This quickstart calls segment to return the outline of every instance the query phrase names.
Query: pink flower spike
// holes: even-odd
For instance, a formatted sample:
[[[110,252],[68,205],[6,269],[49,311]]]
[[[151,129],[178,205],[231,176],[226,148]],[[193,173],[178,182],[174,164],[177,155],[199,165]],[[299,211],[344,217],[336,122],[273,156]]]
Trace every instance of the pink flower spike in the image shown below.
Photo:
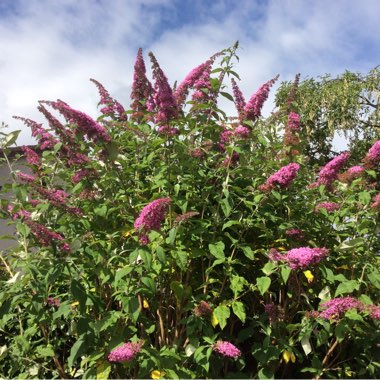
[[[300,115],[294,112],[290,112],[290,113],[288,116],[288,125],[289,130],[294,131],[298,131],[300,128]]]
[[[155,80],[154,86],[155,92],[154,98],[157,109],[157,113],[155,118],[155,122],[160,125],[164,124],[168,124],[170,120],[174,119],[178,115],[178,111],[175,99],[174,98],[172,90],[169,84],[166,76],[159,65],[154,55],[150,51],[149,55],[152,62],[153,77]]]
[[[270,90],[273,85],[277,80],[279,76],[277,75],[276,77],[270,80],[260,87],[255,94],[252,95],[252,96],[244,108],[244,118],[250,120],[255,120],[261,116],[261,111],[263,106],[269,95]]]
[[[108,360],[111,362],[120,362],[118,363],[132,361],[138,354],[141,350],[141,348],[144,342],[142,341],[138,341],[140,342],[129,342],[125,343],[122,345],[111,351],[108,356]]]
[[[369,150],[363,161],[366,162],[372,163],[374,164],[380,161],[380,140],[374,143],[374,144]]]
[[[42,101],[39,103],[44,103],[49,105],[56,110],[65,118],[68,123],[76,124],[78,130],[90,139],[96,142],[102,140],[106,142],[110,142],[111,138],[105,128],[86,114],[80,111],[74,109],[64,102],[60,100],[54,102],[50,101]]]
[[[320,170],[319,175],[317,182],[318,185],[325,185],[331,187],[332,183],[337,179],[338,173],[343,167],[347,162],[350,157],[350,152],[344,152],[333,159],[329,162]]]
[[[300,165],[297,163],[290,163],[282,168],[272,175],[267,179],[266,184],[267,185],[273,188],[277,185],[278,186],[282,188],[288,188],[295,178],[299,169],[300,169]]]
[[[362,302],[352,297],[340,297],[342,298],[337,298],[324,302],[320,305],[324,310],[320,312],[319,316],[325,319],[338,319],[343,316],[343,314],[349,310],[353,309],[357,309],[361,310],[364,306]]]
[[[243,95],[234,78],[231,78],[233,94],[234,96],[234,100],[235,106],[238,112],[239,118],[243,118],[244,116],[244,109],[246,105],[246,103]]]
[[[324,209],[329,213],[333,212],[339,209],[340,207],[341,206],[337,203],[333,202],[320,202],[322,203],[318,203],[315,208],[315,211],[317,211],[321,209]]]
[[[152,112],[155,108],[155,103],[153,98],[154,92],[153,88],[146,76],[146,69],[141,48],[139,48],[134,67],[134,72],[131,97],[132,100],[131,109],[135,111],[132,118],[140,119],[146,111]]]
[[[152,230],[160,230],[161,226],[161,222],[164,220],[166,212],[168,207],[171,202],[171,198],[159,198],[145,206],[140,213],[134,224],[134,228],[140,232],[140,243],[145,246],[149,241],[147,233]]]
[[[213,345],[212,349],[223,356],[233,358],[235,359],[241,356],[241,351],[235,346],[231,343],[226,341],[219,340]]]
[[[328,255],[329,250],[325,248],[319,248],[300,247],[300,248],[291,249],[284,257],[284,261],[287,261],[291,269],[305,269],[311,265],[314,265],[318,263]]]
[[[190,87],[191,89],[204,74],[205,72],[209,72],[213,63],[215,58],[212,58],[201,64],[192,70],[179,85],[173,94],[176,100],[178,108],[184,103],[188,94]]]

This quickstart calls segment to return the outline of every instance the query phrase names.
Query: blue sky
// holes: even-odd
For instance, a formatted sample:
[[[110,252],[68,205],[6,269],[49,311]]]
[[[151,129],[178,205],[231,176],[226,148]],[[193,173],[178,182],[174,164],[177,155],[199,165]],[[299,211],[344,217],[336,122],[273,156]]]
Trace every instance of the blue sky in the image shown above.
[[[240,41],[240,61],[235,68],[242,78],[240,85],[247,99],[264,82],[280,73],[280,80],[292,80],[299,71],[302,78],[330,73],[334,75],[349,70],[363,73],[380,64],[380,25],[377,18],[380,13],[380,0],[140,0],[0,0],[0,120],[8,124],[10,130],[23,128],[21,123],[12,119],[12,115],[21,115],[42,123],[43,119],[36,109],[38,99],[54,100],[59,98],[96,118],[97,90],[88,78],[96,78],[124,105],[129,106],[134,61],[137,50],[141,45],[146,58],[149,51],[154,52],[171,83],[182,78],[193,68],[215,52]],[[32,143],[29,130],[24,129],[19,143]],[[233,107],[225,103],[226,111],[234,113]],[[265,109],[268,113],[272,107],[270,100]]]

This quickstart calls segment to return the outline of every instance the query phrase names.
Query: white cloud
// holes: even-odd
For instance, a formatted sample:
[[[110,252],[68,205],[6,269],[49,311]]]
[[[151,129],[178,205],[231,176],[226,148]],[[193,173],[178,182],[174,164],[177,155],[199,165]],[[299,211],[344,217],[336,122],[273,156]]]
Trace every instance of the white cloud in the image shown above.
[[[236,40],[240,40],[240,61],[235,68],[242,78],[240,85],[247,99],[261,84],[279,73],[281,80],[292,80],[298,71],[304,76],[322,75],[327,72],[337,74],[347,69],[355,71],[367,71],[380,63],[378,14],[380,7],[379,1],[334,0],[304,1],[299,0],[263,1],[242,0],[238,2],[230,0],[207,2],[196,0],[61,0],[57,2],[46,0],[13,0],[17,13],[7,10],[0,19],[0,121],[5,121],[14,129],[23,127],[10,117],[15,114],[43,121],[36,109],[38,100],[61,98],[74,107],[96,116],[97,93],[95,87],[87,80],[92,77],[100,81],[120,101],[128,107],[135,55],[138,47],[143,46],[145,56],[152,49],[170,81],[181,80],[192,68],[205,60],[215,52],[232,45]],[[22,135],[22,143],[30,142],[29,131]],[[233,107],[224,101],[229,112]],[[266,113],[272,108],[270,104],[265,107]]]

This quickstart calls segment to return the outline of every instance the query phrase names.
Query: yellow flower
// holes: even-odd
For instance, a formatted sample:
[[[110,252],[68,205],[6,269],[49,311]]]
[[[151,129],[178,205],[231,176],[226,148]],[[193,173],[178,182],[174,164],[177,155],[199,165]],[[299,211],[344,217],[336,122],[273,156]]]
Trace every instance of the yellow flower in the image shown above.
[[[293,352],[289,352],[288,350],[284,350],[282,355],[284,359],[287,364],[290,360],[293,364],[294,362],[295,364],[296,358]]]
[[[303,272],[309,283],[311,283],[313,281],[314,277],[314,276],[310,270],[307,270]]]
[[[148,309],[150,305],[149,304],[147,300],[145,299],[143,299],[143,308]]]
[[[132,235],[132,231],[134,230],[129,230],[127,231],[122,231],[122,236],[125,238],[127,238],[131,236]]]
[[[165,376],[166,372],[164,371],[157,370],[153,370],[151,373],[151,378],[154,379],[159,379]]]
[[[80,304],[78,303],[80,302],[76,301],[72,303],[71,306],[74,307]]]
[[[211,322],[213,327],[215,328],[219,323],[218,319],[217,318],[214,313],[213,313],[211,317]]]

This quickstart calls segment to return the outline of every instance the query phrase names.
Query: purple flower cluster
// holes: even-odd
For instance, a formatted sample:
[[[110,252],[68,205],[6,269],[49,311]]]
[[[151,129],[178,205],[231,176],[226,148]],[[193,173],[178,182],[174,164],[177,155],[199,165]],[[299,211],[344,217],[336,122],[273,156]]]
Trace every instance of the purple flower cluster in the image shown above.
[[[261,116],[261,111],[264,103],[267,99],[269,95],[270,89],[277,80],[278,76],[270,80],[260,87],[255,94],[253,94],[244,108],[244,118],[250,120],[254,120]]]
[[[135,219],[134,228],[140,232],[140,243],[144,245],[148,243],[149,239],[147,233],[152,230],[159,230],[161,227],[161,223],[164,219],[168,207],[171,202],[171,198],[160,198],[153,201],[144,207],[136,220]]]
[[[264,304],[265,313],[268,315],[269,320],[271,324],[275,323],[277,320],[277,316],[278,312],[277,307],[274,303]]]
[[[199,78],[195,81],[194,86],[195,91],[194,92],[192,96],[192,100],[199,103],[203,101],[205,101],[209,98],[209,94],[212,89],[211,86],[210,78],[211,70],[211,64],[209,64],[205,69]]]
[[[60,306],[60,302],[59,298],[49,297],[46,300],[46,304],[49,306],[54,307],[58,307]]]
[[[289,187],[292,182],[295,178],[299,169],[300,169],[300,165],[297,163],[291,163],[283,167],[275,173],[273,174],[267,179],[266,184],[269,187],[274,188],[276,185],[282,188],[286,188]]]
[[[40,187],[34,186],[35,190],[43,197],[48,201],[50,202],[50,204],[56,207],[59,207],[63,209],[67,212],[78,216],[83,215],[82,211],[78,208],[69,206],[66,204],[68,195],[65,191],[57,189],[51,189],[51,190]]]
[[[15,220],[18,218],[30,219],[31,215],[31,214],[29,211],[25,210],[14,211],[14,209],[13,205],[9,204],[7,208],[7,211],[12,215],[12,219]]]
[[[369,312],[369,316],[373,319],[380,320],[380,306],[372,305],[367,305],[367,309]]]
[[[134,67],[134,73],[131,96],[132,102],[131,109],[135,111],[132,117],[136,119],[140,119],[146,111],[152,111],[155,107],[153,96],[154,91],[152,86],[146,76],[146,69],[142,53],[141,47],[138,52]]]
[[[363,167],[359,165],[351,167],[347,170],[347,172],[348,174],[358,176],[364,172],[365,171],[364,167]]]
[[[353,309],[360,309],[364,306],[362,302],[352,297],[343,297],[339,298],[332,299],[321,304],[321,306],[324,310],[319,313],[319,316],[326,319],[337,319],[343,315],[346,311]]]
[[[250,128],[247,127],[242,125],[237,126],[234,131],[234,136],[238,137],[236,138],[247,139],[249,136],[251,131]]]
[[[220,340],[213,345],[212,350],[226,357],[235,358],[235,359],[241,356],[241,352],[236,346],[229,342]]]
[[[128,362],[134,359],[141,350],[142,344],[143,346],[143,341],[138,341],[140,342],[127,342],[111,351],[108,356],[108,360],[111,362]]]
[[[208,302],[207,302],[203,300],[194,308],[194,314],[198,317],[207,316],[212,314],[212,309]]]
[[[89,79],[97,86],[100,97],[100,101],[99,104],[105,106],[100,109],[103,115],[116,116],[119,120],[126,121],[127,117],[124,107],[120,103],[110,96],[109,92],[105,88],[101,83],[94,79]]]
[[[328,255],[329,251],[325,248],[318,248],[300,247],[289,250],[286,254],[281,254],[277,251],[275,249],[271,249],[268,256],[271,261],[283,261],[287,262],[291,269],[306,269],[308,266],[317,264]]]
[[[296,240],[303,240],[305,237],[305,235],[303,231],[297,228],[291,228],[293,229],[286,230],[285,233],[288,236]]]
[[[371,205],[372,208],[380,210],[380,194],[378,194],[374,196],[372,200],[374,201],[372,202]]]
[[[326,211],[330,213],[335,211],[339,209],[340,207],[340,205],[338,203],[334,202],[319,202],[315,207],[315,211],[317,211],[321,209],[325,209]]]
[[[348,160],[350,156],[350,152],[344,152],[333,159],[329,162],[321,169],[319,173],[319,177],[316,183],[318,185],[326,185],[327,187],[331,187],[332,183],[336,180],[338,176],[338,172],[341,170]]]
[[[157,108],[157,112],[155,118],[155,123],[162,125],[167,125],[169,121],[173,119],[178,115],[178,111],[176,102],[171,88],[168,82],[168,80],[158,63],[154,55],[150,51],[149,55],[152,63],[152,67],[153,77],[155,81],[154,86],[155,93],[154,94],[154,100]]]
[[[75,141],[75,134],[73,130],[62,125],[62,123],[44,106],[43,101],[39,102],[38,110],[44,115],[48,122],[50,127],[59,137],[61,141],[67,143],[65,144],[70,144],[71,147],[78,145]]]
[[[32,183],[36,181],[37,179],[37,177],[33,175],[21,172],[18,172],[17,175],[18,178],[22,181],[26,183]]]
[[[380,140],[378,140],[369,150],[364,159],[364,162],[368,162],[374,164],[380,161]]]
[[[294,112],[290,112],[288,116],[288,122],[287,126],[289,130],[294,131],[298,131],[300,128],[300,115]]]
[[[234,78],[231,78],[233,94],[234,96],[234,103],[236,108],[238,112],[239,118],[242,120],[244,117],[244,111],[246,104],[244,97]]]
[[[77,129],[86,136],[96,142],[102,140],[108,143],[111,139],[106,129],[101,125],[86,114],[80,111],[74,109],[64,102],[60,100],[56,101],[44,101],[39,103],[44,103],[49,105],[56,110],[65,118],[68,123],[72,123],[77,125]]]
[[[27,146],[23,146],[22,149],[25,154],[28,164],[33,165],[39,166],[40,164],[40,159],[38,154],[33,150]]]
[[[191,71],[179,85],[175,91],[174,95],[178,108],[184,103],[190,89],[190,88],[195,87],[199,92],[200,89],[205,87],[208,88],[210,87],[210,82],[209,77],[211,68],[214,61],[215,57],[211,57],[210,59],[196,67]]]
[[[96,171],[93,169],[88,169],[84,168],[77,171],[73,174],[72,179],[73,183],[79,183],[82,179],[87,178],[92,178],[96,175]]]
[[[50,230],[44,226],[38,223],[31,220],[26,220],[25,224],[26,223],[29,227],[34,236],[35,236],[41,245],[46,247],[51,245],[52,242],[59,241],[59,246],[62,251],[68,252],[70,251],[70,247],[67,243],[63,242],[63,238],[60,234]]]
[[[284,258],[288,263],[291,269],[306,269],[308,266],[317,264],[328,255],[328,249],[324,248],[317,248],[301,247],[299,248],[292,249],[287,252]]]
[[[40,124],[30,119],[25,118],[17,116],[14,116],[14,118],[23,121],[25,125],[26,125],[31,128],[32,133],[32,137],[36,138],[38,140],[39,148],[40,150],[53,149],[54,147],[58,142],[58,140],[50,133],[45,129],[42,126],[42,124]]]

